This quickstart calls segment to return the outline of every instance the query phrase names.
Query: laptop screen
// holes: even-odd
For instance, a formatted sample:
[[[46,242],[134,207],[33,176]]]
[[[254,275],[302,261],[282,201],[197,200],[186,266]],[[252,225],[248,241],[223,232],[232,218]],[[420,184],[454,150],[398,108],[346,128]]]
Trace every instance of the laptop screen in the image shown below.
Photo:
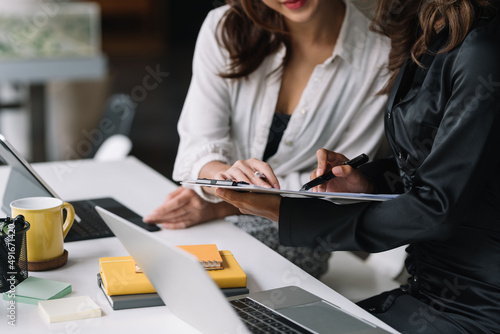
[[[5,185],[2,185],[2,189],[0,189],[2,198],[2,210],[5,213],[10,214],[10,203],[17,199],[26,197],[45,196],[58,197],[52,189],[47,185],[43,183],[38,175],[29,164],[0,133],[0,166],[6,166],[6,173],[8,173],[8,179]]]

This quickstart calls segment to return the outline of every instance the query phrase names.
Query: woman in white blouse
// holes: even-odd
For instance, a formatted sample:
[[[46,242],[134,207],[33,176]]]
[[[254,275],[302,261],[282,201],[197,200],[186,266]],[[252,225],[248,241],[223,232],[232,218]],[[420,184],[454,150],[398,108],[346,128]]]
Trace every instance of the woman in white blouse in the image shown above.
[[[269,164],[278,178],[281,188],[298,190],[316,167],[316,150],[322,148],[344,152],[350,158],[366,152],[371,158],[383,147],[384,140],[382,115],[387,96],[377,95],[387,80],[385,65],[388,57],[389,45],[387,38],[369,30],[370,22],[352,3],[337,0],[230,0],[228,5],[212,10],[206,19],[199,33],[193,61],[193,76],[178,125],[180,143],[172,177],[177,181],[200,178],[211,178],[240,161],[241,168],[249,168],[249,159],[257,158]],[[150,223],[161,223],[166,228],[183,228],[209,220],[240,214],[237,209],[200,189],[193,190],[181,187],[167,196],[164,203],[143,219]],[[327,268],[323,265],[329,256],[318,257],[312,250],[288,249],[278,245],[276,232],[271,224],[259,218],[240,217],[240,226],[317,277]],[[249,182],[264,186],[276,186],[256,177]]]

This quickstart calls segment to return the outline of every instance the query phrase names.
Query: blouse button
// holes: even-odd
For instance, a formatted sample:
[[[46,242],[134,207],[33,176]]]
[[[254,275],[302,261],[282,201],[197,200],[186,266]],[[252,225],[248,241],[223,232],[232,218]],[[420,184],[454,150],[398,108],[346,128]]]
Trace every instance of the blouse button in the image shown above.
[[[302,108],[299,110],[300,114],[305,115],[307,112],[308,111],[304,108]]]
[[[285,141],[285,145],[288,146],[292,146],[293,145],[293,141]]]

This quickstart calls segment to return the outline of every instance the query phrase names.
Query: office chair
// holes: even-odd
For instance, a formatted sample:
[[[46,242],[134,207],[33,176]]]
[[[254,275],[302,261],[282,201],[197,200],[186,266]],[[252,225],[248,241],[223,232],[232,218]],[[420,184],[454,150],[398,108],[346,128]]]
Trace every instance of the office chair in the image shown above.
[[[121,134],[116,134],[109,137],[100,145],[95,154],[93,158],[95,160],[103,161],[118,160],[122,159],[127,156],[130,152],[132,148],[132,142],[129,137]]]
[[[112,130],[102,134],[103,138],[101,144],[94,147],[88,157],[98,160],[117,160],[125,157],[130,153],[132,146],[132,142],[129,137],[133,119],[136,111],[135,107],[136,105],[129,95],[121,94],[117,94],[111,96],[108,100],[101,121],[106,120],[106,124],[112,124],[106,127]]]

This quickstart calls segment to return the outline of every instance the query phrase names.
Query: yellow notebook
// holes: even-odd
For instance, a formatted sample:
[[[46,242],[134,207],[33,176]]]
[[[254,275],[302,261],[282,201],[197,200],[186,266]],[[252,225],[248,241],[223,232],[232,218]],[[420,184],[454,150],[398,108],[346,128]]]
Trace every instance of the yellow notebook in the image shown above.
[[[135,261],[129,256],[124,257],[104,257],[99,259],[100,272],[104,289],[109,296],[128,294],[133,294],[152,293],[156,292],[144,273],[136,271]]]
[[[222,264],[223,270],[213,270],[207,271],[208,273],[220,288],[227,288],[246,287],[247,281],[247,276],[239,265],[231,252],[227,250],[219,250],[222,260]]]
[[[123,257],[105,257],[99,259],[100,267],[100,272],[102,279],[102,284],[106,292],[110,296],[116,295],[131,294],[152,293],[156,292],[150,282],[142,272],[138,272],[133,258],[129,256]],[[230,251],[223,250],[219,252],[222,262],[222,270],[207,270],[208,273],[220,288],[229,288],[246,287],[246,283],[247,279],[246,275],[239,265]]]

